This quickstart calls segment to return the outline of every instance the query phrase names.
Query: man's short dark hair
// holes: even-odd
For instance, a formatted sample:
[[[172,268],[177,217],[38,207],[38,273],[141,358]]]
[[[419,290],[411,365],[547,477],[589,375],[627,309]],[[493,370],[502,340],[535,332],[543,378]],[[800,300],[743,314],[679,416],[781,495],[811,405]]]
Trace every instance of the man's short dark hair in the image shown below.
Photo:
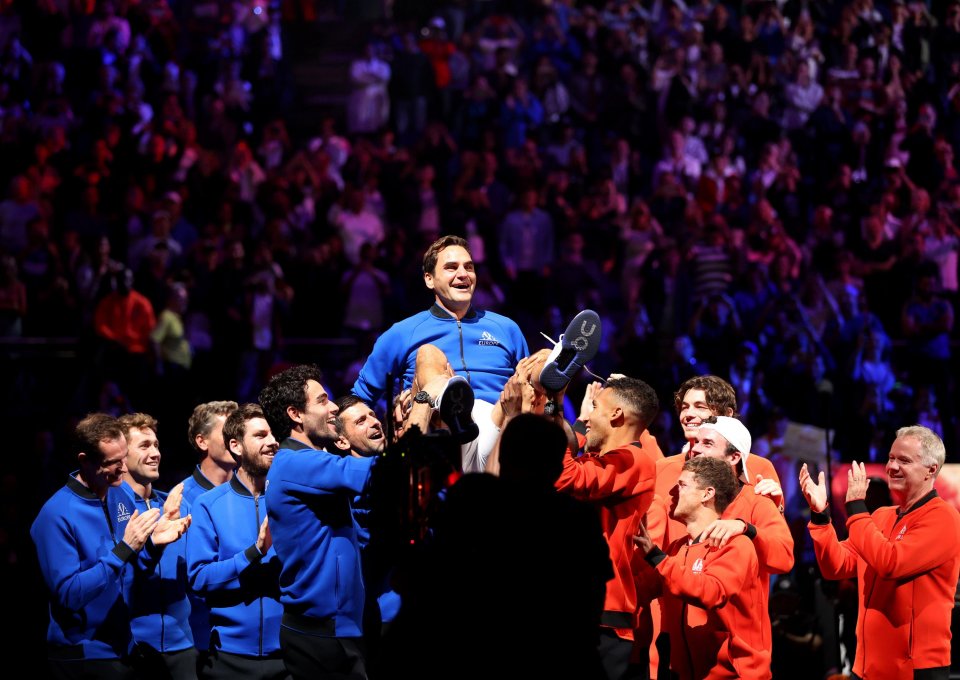
[[[440,252],[447,247],[456,246],[462,247],[469,253],[470,251],[468,242],[464,238],[453,235],[447,235],[441,237],[432,243],[427,249],[424,255],[423,262],[423,269],[424,273],[433,275],[435,270]]]
[[[221,401],[212,401],[200,404],[195,407],[188,421],[188,436],[190,444],[198,453],[206,454],[198,448],[196,440],[198,435],[209,436],[215,424],[217,417],[222,416],[228,416],[239,407],[236,401],[225,400]]]
[[[363,404],[369,407],[370,405],[363,399],[353,394],[347,394],[335,400],[334,403],[337,407],[340,413],[358,404]]]
[[[615,396],[642,424],[643,428],[647,427],[656,416],[659,410],[659,400],[655,391],[651,386],[642,380],[625,376],[608,380],[604,388],[612,390]]]
[[[236,458],[238,457],[230,450],[229,441],[234,440],[242,442],[244,435],[247,422],[255,418],[265,418],[264,413],[260,405],[255,403],[245,403],[230,413],[225,420],[223,428],[223,438],[224,444],[228,451]]]
[[[292,429],[292,421],[287,412],[288,407],[293,407],[301,412],[306,410],[306,395],[307,383],[310,379],[322,384],[322,372],[316,365],[305,364],[291,367],[273,376],[260,393],[258,399],[267,420],[276,439],[281,442],[289,436]]]
[[[718,514],[722,514],[734,499],[739,491],[737,481],[731,465],[724,459],[705,456],[697,456],[686,461],[681,469],[694,473],[695,480],[699,488],[713,487],[715,491],[714,508]]]
[[[687,392],[693,389],[703,390],[705,394],[705,400],[708,407],[718,415],[729,416],[735,416],[737,407],[736,400],[736,393],[730,383],[716,375],[706,375],[702,376],[696,376],[684,381],[674,395],[674,403],[676,411],[680,412],[683,399]]]
[[[103,460],[103,454],[100,448],[100,443],[106,441],[113,441],[123,438],[125,434],[118,420],[112,416],[104,413],[92,413],[83,418],[76,426],[74,433],[75,444],[77,453],[83,452],[94,462],[100,464]]]

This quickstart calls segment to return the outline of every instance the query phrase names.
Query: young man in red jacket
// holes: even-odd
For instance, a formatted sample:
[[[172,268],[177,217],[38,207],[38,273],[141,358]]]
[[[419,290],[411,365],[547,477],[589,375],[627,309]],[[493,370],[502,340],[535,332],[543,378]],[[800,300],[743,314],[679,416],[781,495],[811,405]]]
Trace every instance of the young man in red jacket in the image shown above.
[[[656,451],[641,444],[640,439],[660,407],[655,391],[645,382],[632,378],[611,378],[595,397],[592,410],[586,422],[586,436],[578,441],[587,453],[575,458],[569,449],[564,456],[563,470],[556,484],[557,489],[589,502],[597,508],[613,564],[614,576],[607,582],[604,609],[601,620],[600,653],[608,678],[615,679],[626,677],[633,644],[633,633],[638,621],[635,572],[641,557],[634,548],[632,539],[653,498]]]
[[[800,487],[812,511],[809,527],[821,571],[828,580],[857,577],[859,593],[859,615],[857,625],[857,647],[852,676],[858,680],[946,680],[950,675],[951,651],[951,617],[960,569],[960,512],[938,496],[933,484],[945,460],[945,448],[939,437],[929,429],[920,425],[900,428],[892,445],[886,467],[889,489],[897,505],[879,508],[870,515],[865,502],[869,482],[863,464],[854,462],[848,474],[847,507],[848,539],[840,543],[828,515],[827,489],[823,471],[815,482],[805,464],[800,471]]]
[[[771,676],[771,650],[764,643],[763,618],[766,613],[765,586],[759,576],[759,561],[752,541],[741,533],[718,546],[705,539],[740,490],[731,465],[720,459],[700,455],[685,463],[672,495],[671,516],[685,525],[687,535],[676,539],[664,553],[658,549],[644,529],[636,538],[636,544],[646,556],[646,564],[639,573],[638,598],[644,602],[661,595],[664,628],[671,636],[671,669],[683,678],[716,680],[725,679],[768,680]]]

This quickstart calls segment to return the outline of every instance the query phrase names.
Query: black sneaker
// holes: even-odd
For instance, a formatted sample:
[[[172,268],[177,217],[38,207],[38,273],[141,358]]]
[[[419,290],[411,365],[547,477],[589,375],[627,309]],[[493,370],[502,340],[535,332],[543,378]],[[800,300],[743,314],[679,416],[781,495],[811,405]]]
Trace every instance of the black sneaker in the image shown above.
[[[461,444],[475,440],[479,435],[479,427],[473,422],[472,414],[475,398],[472,388],[463,376],[454,376],[448,382],[446,386],[436,400],[436,408],[443,422],[450,430],[454,438]]]
[[[586,363],[594,358],[599,350],[601,338],[601,320],[597,313],[591,310],[584,310],[575,316],[554,346],[539,376],[540,383],[547,391],[556,392],[563,390],[574,376]]]

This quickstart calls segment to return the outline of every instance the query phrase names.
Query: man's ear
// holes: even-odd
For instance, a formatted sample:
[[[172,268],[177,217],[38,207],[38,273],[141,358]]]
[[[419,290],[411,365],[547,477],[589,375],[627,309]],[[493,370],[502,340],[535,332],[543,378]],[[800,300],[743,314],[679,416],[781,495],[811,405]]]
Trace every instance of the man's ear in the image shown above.
[[[294,423],[298,424],[302,424],[303,421],[301,412],[294,406],[291,405],[287,407],[286,412],[288,416]]]
[[[239,460],[242,455],[242,449],[241,442],[235,439],[230,439],[228,446],[229,452]]]
[[[334,444],[339,450],[348,451],[352,448],[349,443],[343,436],[339,436],[337,440],[335,440]]]
[[[81,466],[88,462],[90,460],[88,455],[84,452],[78,452],[77,457],[78,461]]]
[[[196,447],[200,450],[205,452],[209,450],[209,444],[207,438],[202,434],[197,434],[195,437],[195,441]]]
[[[425,284],[428,289],[433,290],[434,288],[434,278],[432,274],[424,272],[424,280]]]
[[[726,453],[727,458],[739,473],[739,464],[742,459],[742,455],[739,451],[732,453]]]
[[[702,489],[702,502],[705,503],[715,498],[716,494],[715,488],[709,486]]]

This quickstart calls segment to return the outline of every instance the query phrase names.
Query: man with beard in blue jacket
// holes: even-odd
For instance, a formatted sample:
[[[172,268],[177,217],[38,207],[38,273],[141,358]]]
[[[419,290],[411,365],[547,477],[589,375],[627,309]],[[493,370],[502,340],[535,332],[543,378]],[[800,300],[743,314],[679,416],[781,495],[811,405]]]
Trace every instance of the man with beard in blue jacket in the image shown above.
[[[187,546],[188,569],[191,586],[209,604],[212,629],[210,652],[200,670],[201,678],[215,680],[239,677],[253,677],[265,680],[284,680],[288,676],[281,657],[279,634],[282,609],[278,599],[280,566],[267,519],[266,477],[279,446],[259,405],[245,403],[228,416],[223,426],[224,443],[240,464],[236,473],[228,482],[200,496],[193,507],[195,533]]]

